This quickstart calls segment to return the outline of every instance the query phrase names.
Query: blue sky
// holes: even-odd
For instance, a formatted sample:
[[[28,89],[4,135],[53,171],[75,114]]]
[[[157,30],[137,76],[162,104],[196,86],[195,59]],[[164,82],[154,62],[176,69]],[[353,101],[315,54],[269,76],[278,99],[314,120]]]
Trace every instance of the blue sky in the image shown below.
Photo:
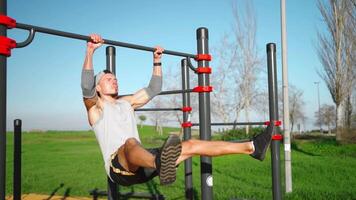
[[[105,38],[148,46],[159,44],[167,49],[196,54],[196,29],[203,26],[209,29],[209,37],[210,46],[214,47],[225,32],[231,31],[232,17],[230,0],[197,0],[165,1],[161,0],[139,1],[105,0],[101,1],[87,0],[63,0],[59,1],[25,0],[8,1],[8,15],[19,22],[87,35],[91,33],[99,33]],[[12,130],[13,119],[18,118],[23,119],[24,130],[40,129],[73,130],[89,129],[81,95],[80,78],[86,42],[38,33],[32,43],[28,47],[12,50],[12,55],[8,60],[8,84],[7,129]],[[321,80],[316,71],[321,68],[315,49],[314,44],[317,40],[316,35],[317,28],[323,28],[322,20],[316,5],[317,1],[307,0],[292,1],[287,0],[287,27],[289,78],[291,84],[304,91],[305,111],[310,121],[314,121],[314,113],[317,109],[317,90],[314,81],[320,81],[320,91],[321,103],[332,103],[330,95],[325,85]],[[151,71],[152,54],[145,52],[122,48],[117,48],[117,72],[120,83],[120,93],[131,93],[144,86],[148,83]],[[280,17],[280,0],[253,0],[257,16],[257,42],[259,50],[264,54],[266,43],[273,42],[277,44],[278,67],[281,68]],[[95,72],[103,69],[105,65],[105,48],[101,48],[96,53],[94,60]],[[8,36],[20,42],[27,37],[27,32],[16,29],[8,30]],[[164,56],[165,68],[176,67],[181,58],[169,56]],[[242,7],[246,0],[237,0],[237,5]],[[281,71],[279,70],[279,80],[281,80]]]

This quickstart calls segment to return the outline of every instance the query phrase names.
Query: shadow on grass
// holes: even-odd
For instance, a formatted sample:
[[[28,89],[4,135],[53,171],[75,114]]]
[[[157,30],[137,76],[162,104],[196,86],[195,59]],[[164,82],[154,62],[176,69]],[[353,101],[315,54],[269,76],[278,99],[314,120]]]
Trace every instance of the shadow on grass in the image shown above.
[[[310,152],[304,151],[303,149],[299,148],[297,144],[296,143],[292,143],[291,146],[292,149],[296,151],[304,154],[310,156],[320,156],[322,155],[312,153]]]
[[[46,199],[44,200],[49,200],[53,198],[56,194],[58,191],[59,190],[64,187],[64,183],[60,183],[60,185],[51,192],[50,196]],[[69,197],[71,189],[72,188],[67,188],[65,191],[65,192],[62,198],[61,199],[61,200],[65,200],[68,196]]]

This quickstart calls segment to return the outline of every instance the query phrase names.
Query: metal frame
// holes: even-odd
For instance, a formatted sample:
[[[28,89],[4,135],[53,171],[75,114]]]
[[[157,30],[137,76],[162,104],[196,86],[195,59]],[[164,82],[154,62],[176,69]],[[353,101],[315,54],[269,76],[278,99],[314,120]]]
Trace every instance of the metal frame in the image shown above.
[[[6,155],[6,90],[7,56],[0,55],[0,123],[0,199],[5,199]],[[269,93],[270,121],[272,122],[278,119],[276,64],[275,51],[275,44],[267,44],[268,85]],[[249,123],[211,123],[210,100],[210,92],[199,92],[199,124],[193,125],[199,125],[200,133],[200,140],[211,140],[211,125],[242,125],[253,124],[253,122]],[[29,45],[37,32],[64,37],[88,41],[91,39],[88,36],[72,33],[36,26],[21,23],[17,23],[15,28],[24,29],[30,31],[29,37],[26,41],[17,44],[19,48]],[[213,199],[212,180],[212,163],[210,157],[201,156],[201,191],[202,199],[207,200]],[[280,154],[279,150],[280,140],[273,140],[271,145],[272,161],[273,199],[281,199],[280,180]],[[197,31],[197,54],[209,54],[208,41],[208,30],[205,28],[199,28]],[[187,61],[182,61],[182,74],[187,76],[185,68],[189,67],[196,72],[196,68],[194,68],[190,62],[190,58],[197,58],[196,55],[168,50],[164,50],[164,54],[185,57]],[[189,81],[187,78],[183,83],[183,90],[178,90],[161,92],[160,95],[175,94],[183,94],[183,106],[189,105],[189,93],[194,92],[189,87]],[[104,39],[105,44],[134,49],[153,52],[154,48],[139,45]],[[208,73],[198,73],[198,80],[199,86],[205,87],[209,86],[210,82]],[[7,0],[0,0],[0,14],[7,16]],[[187,181],[186,184],[186,197],[192,200],[192,182]],[[115,52],[107,51],[108,58],[107,59],[108,65],[115,66],[114,56]],[[198,60],[198,68],[209,67],[209,60]],[[0,25],[0,36],[7,36],[7,27]],[[271,123],[271,131],[276,135],[275,123]],[[185,138],[189,139],[189,129],[185,129]],[[186,167],[186,174],[191,173],[191,169],[188,164]],[[183,117],[188,121],[188,116],[186,112]],[[112,67],[113,72],[116,73]]]

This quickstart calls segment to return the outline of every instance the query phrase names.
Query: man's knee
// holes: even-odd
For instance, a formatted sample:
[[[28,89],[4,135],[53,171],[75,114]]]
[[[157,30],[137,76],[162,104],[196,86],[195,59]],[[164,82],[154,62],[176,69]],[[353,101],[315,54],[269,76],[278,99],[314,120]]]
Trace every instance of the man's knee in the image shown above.
[[[125,142],[124,147],[126,148],[124,149],[129,149],[134,147],[138,145],[139,145],[139,143],[137,139],[135,138],[128,138]]]
[[[194,139],[189,139],[191,140],[187,140],[182,143],[182,154],[183,154],[187,156],[193,156],[195,151],[194,149],[195,149],[198,142],[198,140]]]

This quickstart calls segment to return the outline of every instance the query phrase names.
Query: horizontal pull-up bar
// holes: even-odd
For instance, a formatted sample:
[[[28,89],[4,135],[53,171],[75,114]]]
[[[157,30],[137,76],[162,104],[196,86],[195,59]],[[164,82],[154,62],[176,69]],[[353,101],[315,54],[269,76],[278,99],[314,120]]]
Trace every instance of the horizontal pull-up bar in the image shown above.
[[[211,126],[227,126],[242,125],[266,125],[266,122],[238,122],[236,123],[211,123]],[[199,123],[193,123],[192,126],[199,126]]]
[[[140,109],[135,109],[135,111],[182,111],[182,108],[142,108]]]
[[[190,93],[196,92],[192,90],[194,89],[190,89],[188,90],[179,90],[163,91],[158,94],[159,95],[164,95],[175,94]],[[134,94],[125,94],[123,95],[119,95],[119,97],[130,96]]]
[[[39,32],[47,34],[55,35],[63,37],[88,41],[90,41],[90,37],[85,35],[83,35],[52,29],[36,26],[20,23],[16,23],[16,28],[22,29],[30,31],[32,30],[36,32]],[[116,41],[113,40],[103,39],[105,44],[123,47],[146,51],[154,52],[156,48],[149,47],[133,44]],[[165,50],[163,53],[165,54],[184,57],[191,58],[196,58],[196,55],[174,51],[169,50]]]

